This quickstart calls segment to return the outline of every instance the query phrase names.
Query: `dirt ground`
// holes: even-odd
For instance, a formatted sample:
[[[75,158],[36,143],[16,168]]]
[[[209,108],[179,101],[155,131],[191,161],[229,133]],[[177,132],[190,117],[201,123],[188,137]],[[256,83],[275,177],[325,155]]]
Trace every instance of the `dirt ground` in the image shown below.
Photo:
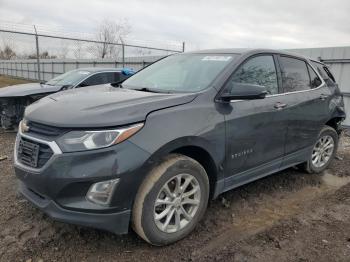
[[[132,232],[124,236],[118,236],[108,233],[56,222],[35,208],[16,192],[17,185],[12,165],[12,155],[15,137],[15,133],[3,133],[0,129],[0,160],[0,187],[0,257],[0,261],[25,261],[29,262],[46,261],[215,261],[350,261],[350,137],[342,136],[338,157],[322,175],[311,175],[295,169],[290,169],[249,184],[224,194],[215,200],[211,201],[205,216],[194,232],[184,240],[170,246],[161,248],[148,245]],[[0,76],[0,86],[10,82]]]
[[[0,261],[142,261],[146,260],[151,261],[350,261],[350,138],[343,136],[339,151],[339,158],[334,160],[329,169],[321,175],[312,175],[293,169],[289,169],[261,180],[249,184],[224,194],[211,202],[204,219],[193,233],[185,239],[168,247],[153,247],[145,243],[132,232],[124,236],[118,236],[108,233],[61,223],[54,221],[35,208],[16,192],[16,181],[12,165],[12,154],[15,137],[15,133],[0,133],[0,156],[8,157],[0,162],[0,239]]]

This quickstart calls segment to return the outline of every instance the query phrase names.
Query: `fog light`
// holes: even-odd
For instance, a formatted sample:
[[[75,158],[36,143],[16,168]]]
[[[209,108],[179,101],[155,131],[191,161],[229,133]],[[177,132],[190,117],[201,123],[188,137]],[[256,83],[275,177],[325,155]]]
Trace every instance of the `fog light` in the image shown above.
[[[119,182],[119,179],[112,179],[114,180],[110,180],[96,183],[91,186],[87,194],[87,199],[94,203],[104,205],[108,205],[110,202],[116,187]]]

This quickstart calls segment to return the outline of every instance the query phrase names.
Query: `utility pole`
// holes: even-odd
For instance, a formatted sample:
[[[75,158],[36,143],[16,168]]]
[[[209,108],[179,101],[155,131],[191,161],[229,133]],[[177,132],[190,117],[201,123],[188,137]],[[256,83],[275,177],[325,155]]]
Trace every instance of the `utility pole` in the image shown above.
[[[36,48],[37,64],[38,79],[39,81],[41,80],[40,71],[40,63],[39,52],[40,54],[39,49],[39,44],[37,30],[35,25],[32,26],[34,26],[35,34],[36,44]]]

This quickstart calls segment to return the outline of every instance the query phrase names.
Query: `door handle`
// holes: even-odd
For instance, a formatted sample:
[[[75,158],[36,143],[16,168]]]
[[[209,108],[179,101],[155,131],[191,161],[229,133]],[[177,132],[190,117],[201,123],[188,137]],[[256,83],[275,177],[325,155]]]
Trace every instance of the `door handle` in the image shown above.
[[[287,104],[279,102],[277,102],[274,106],[275,109],[280,110],[288,106],[287,105]]]
[[[321,101],[322,100],[326,100],[328,97],[328,95],[322,94],[320,96]]]

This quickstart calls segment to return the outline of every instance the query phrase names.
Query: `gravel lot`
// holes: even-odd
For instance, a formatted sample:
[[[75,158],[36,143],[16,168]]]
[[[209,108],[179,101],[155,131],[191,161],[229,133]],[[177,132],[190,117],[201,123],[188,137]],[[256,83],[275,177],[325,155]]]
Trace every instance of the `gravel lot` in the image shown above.
[[[334,160],[329,169],[321,175],[310,175],[295,169],[290,169],[241,187],[224,194],[217,199],[211,202],[204,219],[193,233],[185,239],[171,246],[160,248],[150,246],[137,237],[133,231],[123,237],[104,232],[65,224],[54,221],[36,209],[16,192],[16,181],[12,165],[12,154],[15,137],[15,133],[3,133],[0,129],[0,160],[0,180],[0,261],[145,261],[153,261],[350,261],[350,138],[344,135],[341,141],[338,159]]]

